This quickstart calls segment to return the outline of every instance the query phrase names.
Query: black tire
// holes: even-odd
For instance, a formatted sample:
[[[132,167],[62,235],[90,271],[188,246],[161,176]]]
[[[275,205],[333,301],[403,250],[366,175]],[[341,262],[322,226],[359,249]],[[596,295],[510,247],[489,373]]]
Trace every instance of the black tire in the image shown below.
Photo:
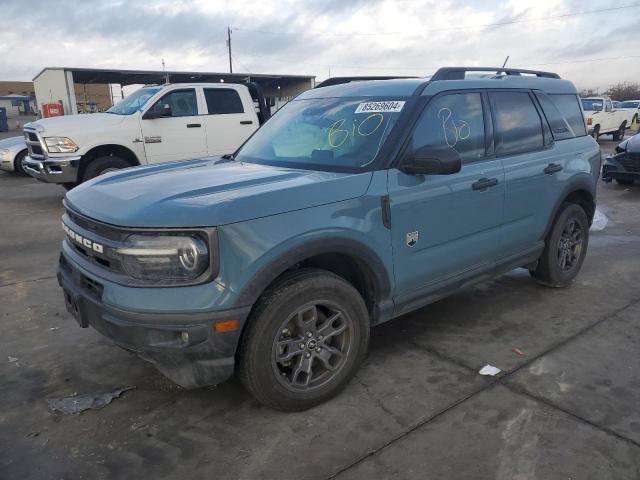
[[[596,125],[592,133],[592,137],[596,140],[598,140],[600,135],[599,133],[600,129],[599,125]]]
[[[538,283],[552,287],[565,287],[574,279],[580,270],[587,252],[589,233],[589,224],[586,213],[581,206],[573,203],[564,203],[561,208],[552,227],[545,240],[545,248],[537,263],[536,269],[529,272]],[[579,247],[568,246],[567,235],[571,224],[580,229],[580,242]],[[567,258],[572,257],[570,266]],[[565,262],[564,267],[562,261],[564,257]],[[569,233],[570,239],[573,234]]]
[[[69,191],[70,190],[77,186],[77,184],[75,183],[65,183],[61,184],[65,190]]]
[[[14,168],[15,172],[19,174],[24,176],[28,176],[28,175],[24,169],[22,163],[27,154],[27,150],[22,150],[24,151],[19,152],[15,159],[14,160]]]
[[[618,141],[620,141],[624,139],[624,137],[626,129],[626,121],[621,124],[621,125],[617,131],[613,133],[613,140]]]
[[[286,275],[266,291],[255,305],[243,334],[239,351],[238,375],[245,388],[262,404],[281,411],[302,411],[328,400],[343,389],[356,372],[365,356],[369,341],[369,319],[366,306],[358,291],[344,279],[327,271],[316,269],[302,269]],[[335,354],[335,350],[343,353],[339,356]],[[303,365],[308,365],[308,375]],[[322,333],[330,333],[324,338]]]
[[[132,165],[122,158],[115,156],[102,156],[104,157],[99,157],[91,161],[84,171],[82,178],[83,182],[91,179],[110,171],[129,167]]]
[[[624,186],[633,186],[634,184],[634,180],[632,179],[616,179],[616,181],[619,185]]]

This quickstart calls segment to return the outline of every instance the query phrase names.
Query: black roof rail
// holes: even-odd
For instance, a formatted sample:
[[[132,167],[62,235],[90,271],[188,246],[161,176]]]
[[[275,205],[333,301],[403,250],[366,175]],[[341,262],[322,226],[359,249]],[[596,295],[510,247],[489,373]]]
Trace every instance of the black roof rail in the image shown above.
[[[505,67],[441,67],[430,79],[430,81],[445,80],[464,80],[466,72],[493,72],[499,75],[501,74],[519,76],[522,74],[527,74],[547,78],[560,79],[559,75],[555,73],[542,71],[521,69]]]
[[[336,85],[348,83],[356,81],[379,80],[403,79],[410,78],[417,78],[419,77],[401,76],[353,76],[351,77],[332,77],[325,80],[316,85],[315,88],[319,88]]]

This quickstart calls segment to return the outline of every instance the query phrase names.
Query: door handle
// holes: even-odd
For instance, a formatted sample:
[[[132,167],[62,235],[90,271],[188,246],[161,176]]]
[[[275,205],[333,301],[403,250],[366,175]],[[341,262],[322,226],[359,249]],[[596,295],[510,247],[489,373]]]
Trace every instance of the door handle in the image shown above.
[[[544,173],[547,174],[553,174],[562,171],[563,169],[562,165],[553,163],[550,163],[546,168],[545,166]]]
[[[492,187],[498,184],[498,179],[496,178],[482,178],[472,184],[472,189],[475,190],[484,190],[490,187]]]
[[[187,124],[187,128],[200,128],[201,126],[201,124],[199,123],[190,123],[192,124]]]
[[[244,120],[239,122],[241,123],[239,124],[246,125],[253,124],[253,121],[249,120]]]

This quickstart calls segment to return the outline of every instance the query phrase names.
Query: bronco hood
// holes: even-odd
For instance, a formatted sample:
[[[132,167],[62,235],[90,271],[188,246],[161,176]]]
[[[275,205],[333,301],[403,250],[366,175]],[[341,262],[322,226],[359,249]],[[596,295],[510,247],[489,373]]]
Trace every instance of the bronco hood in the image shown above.
[[[371,172],[353,174],[291,169],[238,162],[217,163],[210,160],[195,160],[186,162],[172,162],[153,166],[133,168],[104,175],[74,188],[66,196],[69,206],[81,214],[105,223],[130,227],[199,227],[223,225],[349,199],[363,195],[367,190],[371,177]]]

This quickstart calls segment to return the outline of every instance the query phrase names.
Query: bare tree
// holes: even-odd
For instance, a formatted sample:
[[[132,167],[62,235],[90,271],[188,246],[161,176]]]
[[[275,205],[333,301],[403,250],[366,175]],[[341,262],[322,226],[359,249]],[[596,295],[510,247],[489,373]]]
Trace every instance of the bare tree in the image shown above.
[[[631,83],[625,82],[623,83],[619,83],[614,85],[610,85],[605,94],[610,96],[614,100],[620,101],[640,99],[640,83]]]

